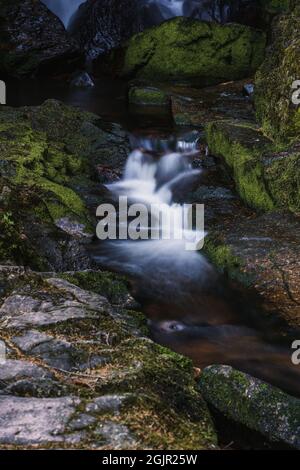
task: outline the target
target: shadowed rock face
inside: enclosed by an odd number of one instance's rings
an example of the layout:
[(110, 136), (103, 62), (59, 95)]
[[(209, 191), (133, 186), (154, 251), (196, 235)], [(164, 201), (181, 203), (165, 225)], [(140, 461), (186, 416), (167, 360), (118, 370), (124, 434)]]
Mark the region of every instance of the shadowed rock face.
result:
[(89, 0), (81, 5), (70, 24), (69, 30), (78, 41), (85, 52), (90, 59), (94, 59), (98, 56), (123, 43), (140, 30), (140, 24), (138, 12), (138, 4), (137, 0)]
[(207, 21), (216, 21), (220, 23), (224, 23), (234, 21), (252, 25), (256, 23), (258, 12), (258, 1), (254, 0), (172, 0), (142, 0), (141, 15), (143, 27), (153, 26), (160, 23), (175, 16), (185, 16)]
[(31, 75), (35, 73), (47, 73), (51, 70), (67, 71), (72, 69), (77, 66), (80, 61), (80, 54), (79, 49), (75, 41), (69, 36), (60, 20), (42, 3), (31, 0), (17, 0), (13, 2), (8, 2), (0, 0), (0, 21), (1, 25), (0, 38), (1, 43), (0, 60), (0, 71), (5, 74), (17, 76)]
[(259, 23), (259, 9), (257, 0), (154, 0), (123, 0), (119, 1), (113, 0), (87, 0), (77, 11), (70, 22), (69, 29), (72, 34), (79, 42), (81, 46), (90, 58), (93, 59), (115, 47), (119, 46), (136, 33), (140, 31), (158, 24), (177, 16), (185, 16), (205, 21), (222, 23), (237, 22), (253, 26)]

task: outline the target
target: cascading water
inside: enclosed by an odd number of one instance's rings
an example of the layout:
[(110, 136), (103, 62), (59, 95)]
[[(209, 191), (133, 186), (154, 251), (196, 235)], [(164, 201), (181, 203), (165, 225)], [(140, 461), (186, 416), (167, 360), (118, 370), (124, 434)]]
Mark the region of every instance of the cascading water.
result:
[[(291, 364), (290, 351), (284, 346), (269, 341), (253, 324), (242, 319), (248, 315), (243, 298), (237, 299), (241, 292), (237, 295), (202, 254), (197, 251), (186, 250), (186, 239), (192, 238), (196, 243), (204, 239), (204, 232), (191, 229), (183, 233), (181, 223), (186, 215), (184, 205), (174, 202), (186, 195), (191, 189), (194, 182), (201, 183), (202, 170), (194, 169), (191, 162), (199, 139), (194, 135), (194, 144), (188, 145), (188, 152), (177, 150), (184, 147), (184, 138), (172, 143), (172, 150), (167, 150), (168, 146), (164, 139), (162, 145), (158, 145), (158, 139), (131, 138), (131, 142), (139, 148), (130, 154), (126, 165), (123, 180), (107, 185), (111, 200), (115, 201), (124, 196), (128, 197), (128, 204), (142, 204), (149, 207), (153, 204), (159, 204), (162, 209), (163, 218), (155, 221), (157, 239), (143, 240), (114, 240), (97, 242), (92, 250), (93, 257), (103, 268), (127, 275), (131, 281), (134, 297), (143, 304), (143, 310), (147, 316), (152, 336), (155, 341), (168, 347), (193, 359), (195, 365), (202, 368), (215, 363), (229, 364), (237, 368), (282, 387), (299, 395), (299, 373), (297, 368)], [(141, 232), (149, 233), (149, 223), (140, 226)], [(119, 212), (118, 224), (122, 226), (123, 214)], [(169, 235), (166, 239), (162, 236), (166, 230)], [(176, 233), (184, 236), (177, 240)]]
[(67, 29), (70, 20), (81, 4), (87, 0), (42, 0), (45, 5), (57, 16), (61, 19)]
[[(204, 257), (196, 251), (196, 247), (203, 242), (204, 231), (194, 229), (187, 223), (189, 207), (175, 202), (174, 198), (179, 193), (183, 193), (187, 188), (191, 188), (194, 182), (198, 180), (201, 173), (199, 169), (192, 169), (191, 160), (193, 153), (167, 152), (162, 157), (140, 150), (135, 150), (129, 156), (124, 173), (124, 178), (120, 181), (107, 186), (113, 199), (117, 199), (121, 196), (127, 196), (129, 204), (136, 203), (144, 204), (149, 210), (154, 205), (159, 207), (160, 214), (158, 218), (152, 218), (150, 226), (141, 227), (141, 231), (145, 234), (151, 230), (151, 239), (134, 241), (130, 240), (124, 241), (120, 240), (102, 242), (102, 249), (96, 254), (96, 260), (102, 264), (134, 276), (139, 275), (145, 279), (152, 279), (153, 287), (164, 296), (168, 290), (169, 279), (167, 275), (172, 269), (174, 277), (185, 276), (183, 284), (187, 284), (190, 277), (199, 275), (199, 282), (204, 283), (209, 276), (214, 276), (214, 271)], [(148, 147), (152, 147), (149, 140)]]

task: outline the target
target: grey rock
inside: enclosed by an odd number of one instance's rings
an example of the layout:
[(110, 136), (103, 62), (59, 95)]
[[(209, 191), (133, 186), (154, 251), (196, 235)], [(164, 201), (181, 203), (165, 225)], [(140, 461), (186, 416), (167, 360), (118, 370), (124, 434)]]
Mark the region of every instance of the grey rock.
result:
[(83, 72), (75, 76), (71, 82), (71, 86), (73, 87), (82, 88), (91, 88), (95, 86), (95, 85), (92, 79), (88, 73), (87, 72)]
[(3, 363), (1, 364), (0, 369), (0, 381), (8, 382), (14, 380), (18, 380), (22, 378), (42, 378), (51, 377), (51, 374), (46, 370), (32, 363), (25, 361), (8, 359)]
[(58, 289), (71, 294), (75, 297), (77, 301), (88, 306), (90, 309), (94, 309), (100, 311), (106, 312), (110, 312), (111, 308), (109, 303), (107, 299), (101, 295), (86, 291), (75, 285), (65, 280), (58, 278), (51, 278), (46, 280), (50, 285)]
[(68, 423), (68, 429), (70, 429), (74, 431), (78, 431), (84, 429), (93, 425), (97, 420), (95, 417), (83, 413), (78, 416), (72, 420)]
[(49, 335), (32, 330), (21, 336), (15, 337), (12, 340), (22, 351), (43, 360), (47, 364), (51, 367), (67, 371), (75, 370), (82, 370), (105, 364), (105, 358), (96, 355), (91, 357), (86, 351), (77, 348), (67, 341), (56, 339)]
[(57, 397), (65, 395), (65, 387), (58, 382), (47, 378), (32, 379), (28, 378), (29, 379), (22, 379), (12, 383), (2, 390), (2, 394), (7, 395), (27, 396), (42, 398), (53, 397), (57, 396)]
[(287, 444), (291, 447), (296, 449), (300, 449), (300, 400), (291, 396), (276, 388), (260, 380), (249, 375), (236, 370), (229, 366), (219, 365), (206, 367), (200, 377), (199, 382), (199, 388), (205, 400), (227, 417), (265, 436), (271, 441)]
[(107, 395), (105, 396), (98, 397), (91, 402), (87, 404), (85, 408), (87, 413), (93, 413), (95, 414), (109, 412), (119, 412), (119, 410), (127, 396), (123, 395)]
[(137, 443), (127, 426), (119, 424), (109, 421), (106, 422), (102, 423), (96, 428), (95, 433), (100, 435), (105, 441), (107, 445), (111, 447), (115, 450), (123, 450), (127, 448), (131, 448)]
[(254, 95), (254, 84), (250, 84), (252, 83), (248, 84), (245, 84), (243, 88), (243, 93), (248, 96), (251, 97)]
[[(77, 320), (89, 318), (94, 318), (103, 312), (112, 312), (109, 302), (105, 297), (85, 291), (61, 279), (48, 279), (47, 282), (52, 286), (56, 288), (72, 295), (75, 299), (62, 298), (60, 303), (54, 303), (49, 297), (49, 301), (36, 299), (29, 296), (17, 294), (13, 294), (6, 299), (0, 308), (0, 321), (3, 327), (22, 329), (34, 326), (43, 326), (55, 324), (71, 320)], [(95, 313), (90, 311), (95, 309)]]
[(63, 435), (67, 424), (80, 402), (80, 400), (75, 398), (69, 397), (46, 399), (13, 397), (11, 396), (0, 396), (0, 444), (30, 445), (53, 443), (67, 441), (73, 439), (72, 435), (68, 437)]
[(55, 225), (62, 230), (68, 234), (75, 237), (80, 238), (90, 238), (93, 236), (85, 231), (86, 227), (85, 225), (72, 220), (68, 217), (64, 217), (55, 221)]

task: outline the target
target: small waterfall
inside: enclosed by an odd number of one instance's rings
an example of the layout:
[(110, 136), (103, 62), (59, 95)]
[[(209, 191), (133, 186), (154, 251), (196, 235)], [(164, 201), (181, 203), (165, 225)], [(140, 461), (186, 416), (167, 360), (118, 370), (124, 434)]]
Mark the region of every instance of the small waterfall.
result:
[[(155, 290), (157, 295), (164, 295), (172, 289), (174, 284), (174, 279), (181, 279), (180, 284), (183, 293), (192, 279), (199, 278), (199, 285), (214, 277), (214, 270), (202, 255), (197, 251), (197, 247), (202, 246), (205, 234), (202, 229), (191, 227), (188, 223), (190, 206), (176, 202), (178, 194), (182, 195), (191, 191), (195, 183), (199, 181), (201, 170), (192, 168), (192, 160), (195, 152), (166, 152), (161, 155), (136, 149), (129, 155), (122, 180), (118, 182), (106, 185), (113, 199), (117, 200), (121, 196), (126, 196), (129, 204), (135, 203), (142, 204), (148, 207), (159, 206), (160, 214), (149, 219), (149, 225), (141, 228), (144, 233), (151, 231), (151, 238), (138, 240), (121, 240), (100, 242), (95, 249), (94, 257), (96, 261), (106, 267), (139, 277), (149, 286)], [(172, 282), (170, 282), (170, 275), (172, 271)], [(149, 141), (147, 147), (152, 147)], [(181, 296), (179, 290), (176, 295)]]
[(81, 4), (87, 0), (41, 0), (55, 15), (59, 17), (64, 24), (67, 29), (70, 20), (73, 15), (77, 10)]

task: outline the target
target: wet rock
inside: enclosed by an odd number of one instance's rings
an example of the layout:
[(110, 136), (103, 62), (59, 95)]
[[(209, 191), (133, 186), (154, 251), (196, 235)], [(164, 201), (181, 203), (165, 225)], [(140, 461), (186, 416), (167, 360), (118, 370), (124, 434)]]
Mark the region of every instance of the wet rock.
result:
[(91, 88), (95, 86), (95, 85), (92, 79), (88, 73), (87, 72), (83, 72), (73, 78), (71, 82), (71, 86), (73, 87), (82, 88)]
[(232, 279), (237, 280), (258, 295), (260, 310), (275, 319), (279, 317), (292, 326), (300, 326), (300, 298), (298, 284), (300, 273), (299, 253), (300, 239), (300, 224), (299, 217), (283, 211), (272, 212), (262, 215), (249, 214), (245, 211), (238, 213), (238, 217), (233, 219), (235, 223), (234, 231), (228, 221), (232, 216), (228, 214), (225, 220), (228, 225), (221, 227), (218, 223), (212, 224), (205, 246), (205, 250), (218, 267)]
[(249, 99), (243, 95), (243, 88), (249, 81), (243, 80), (244, 81), (230, 82), (202, 89), (196, 89), (184, 87), (172, 87), (169, 91), (171, 96), (172, 112), (175, 123), (180, 126), (194, 126), (202, 128), (208, 123), (213, 120), (234, 119), (238, 117), (242, 120), (254, 120), (254, 114), (252, 105)]
[(70, 397), (49, 399), (25, 398), (9, 396), (0, 396), (0, 444), (23, 445), (47, 444), (67, 442), (73, 438), (63, 435), (67, 424), (80, 402), (79, 399)]
[(237, 190), (242, 198), (248, 205), (261, 210), (271, 210), (275, 208), (283, 208), (298, 211), (300, 207), (299, 193), (296, 189), (300, 183), (299, 163), (300, 159), (300, 150), (297, 146), (288, 148), (284, 151), (278, 152), (271, 141), (252, 123), (248, 123), (243, 122), (214, 122), (207, 126), (207, 141), (212, 154), (223, 157), (231, 171), (236, 185)]
[(73, 36), (79, 43), (89, 59), (95, 59), (100, 55), (115, 47), (118, 47), (134, 34), (140, 30), (140, 23), (138, 13), (138, 2), (135, 0), (88, 0), (80, 6), (70, 23), (69, 30)]
[[(294, 3), (295, 7), (292, 13), (278, 17), (273, 24), (272, 35), (272, 43), (267, 52), (266, 58), (256, 75), (255, 84), (255, 104), (258, 118), (267, 134), (276, 140), (295, 140), (299, 139), (300, 131), (300, 110), (297, 87), (297, 82), (293, 88), (294, 81), (299, 80), (300, 74), (300, 66), (298, 58), (300, 51), (299, 24), (300, 6)], [(293, 94), (295, 97), (295, 102), (293, 102)]]
[(6, 192), (5, 200), (1, 204), (3, 211), (0, 215), (0, 256), (1, 264), (11, 264), (26, 265), (42, 271), (87, 269), (93, 267), (86, 248), (96, 225), (95, 209), (102, 195), (95, 196), (99, 191), (99, 185), (95, 177), (95, 167), (101, 164), (109, 168), (122, 168), (128, 152), (128, 140), (120, 126), (103, 123), (99, 117), (64, 105), (54, 100), (49, 100), (40, 106), (15, 109), (2, 106), (0, 114), (1, 151), (0, 174), (0, 193)]
[(63, 25), (57, 17), (40, 1), (26, 0), (17, 0), (9, 4), (5, 1), (0, 1), (1, 39), (0, 68), (2, 73), (20, 77), (37, 73), (47, 74), (73, 70), (81, 61), (81, 57), (78, 45), (68, 34), (65, 30)]
[(229, 366), (216, 365), (206, 368), (201, 375), (199, 381), (199, 389), (207, 401), (228, 418), (264, 435), (271, 441), (279, 443), (283, 443), (295, 449), (300, 449), (300, 400), (290, 396), (284, 393), (280, 390), (260, 380), (238, 371)]
[(141, 106), (155, 106), (166, 107), (170, 104), (170, 100), (167, 94), (163, 91), (157, 88), (153, 87), (139, 87), (135, 86), (130, 88), (128, 98), (130, 104)]
[(252, 97), (254, 93), (254, 84), (249, 83), (244, 85), (243, 91), (246, 96)]
[[(160, 25), (137, 35), (130, 39), (124, 53), (124, 60), (121, 75), (127, 77), (133, 77), (155, 81), (185, 83), (205, 86), (219, 83), (229, 80), (237, 80), (249, 75), (255, 71), (262, 62), (265, 45), (265, 37), (263, 33), (245, 26), (236, 24), (220, 25), (213, 23), (207, 23), (185, 18), (175, 18)], [(113, 54), (110, 60), (114, 60)], [(119, 56), (116, 60), (120, 61)]]

